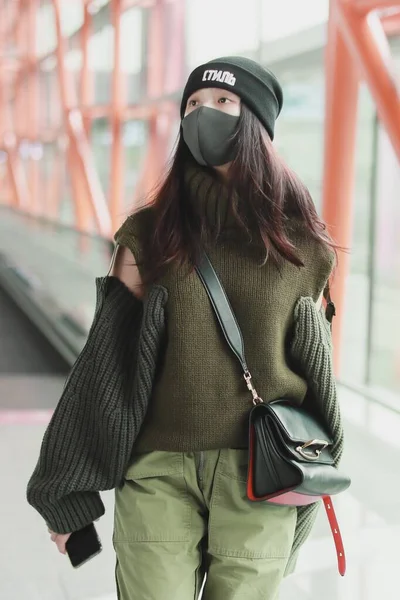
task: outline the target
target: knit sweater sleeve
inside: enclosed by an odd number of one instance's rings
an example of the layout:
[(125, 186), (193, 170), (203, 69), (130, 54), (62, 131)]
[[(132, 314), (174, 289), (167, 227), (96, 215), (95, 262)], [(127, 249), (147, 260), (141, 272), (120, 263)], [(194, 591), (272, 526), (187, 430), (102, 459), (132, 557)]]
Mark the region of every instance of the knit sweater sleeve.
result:
[[(326, 319), (324, 309), (318, 310), (312, 298), (308, 297), (303, 297), (298, 300), (295, 309), (295, 332), (291, 347), (291, 354), (298, 364), (307, 382), (318, 412), (331, 432), (333, 443), (332, 454), (337, 468), (339, 464), (343, 450), (343, 430), (332, 358), (332, 342), (330, 325)], [(297, 525), (290, 560), (287, 567), (286, 574), (292, 572), (299, 550), (311, 532), (318, 510), (318, 503), (297, 508)]]
[(329, 428), (334, 442), (332, 452), (337, 467), (339, 463), (343, 448), (343, 433), (332, 354), (332, 344), (331, 327), (326, 318), (324, 308), (318, 310), (311, 298), (300, 298), (295, 309), (295, 333), (291, 350), (292, 354), (305, 377), (314, 402), (319, 413)]
[(116, 487), (121, 481), (130, 458), (133, 444), (143, 420), (154, 374), (159, 334), (163, 326), (162, 306), (165, 300), (163, 288), (154, 289), (144, 303), (136, 299), (122, 282), (112, 276), (96, 279), (97, 292), (96, 311), (86, 344), (71, 371), (58, 404), (43, 438), (39, 459), (27, 487), (27, 501), (42, 515), (50, 529), (60, 534), (78, 530), (104, 514), (104, 506), (98, 492)]

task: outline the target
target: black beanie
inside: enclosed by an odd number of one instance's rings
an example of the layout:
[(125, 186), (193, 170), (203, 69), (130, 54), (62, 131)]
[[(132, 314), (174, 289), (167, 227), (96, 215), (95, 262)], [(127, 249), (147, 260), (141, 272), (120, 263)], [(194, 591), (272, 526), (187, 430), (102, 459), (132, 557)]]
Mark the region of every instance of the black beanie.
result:
[(212, 87), (225, 89), (237, 94), (259, 119), (273, 140), (275, 121), (281, 110), (283, 102), (283, 95), (281, 87), (273, 73), (252, 60), (244, 57), (231, 56), (214, 59), (196, 68), (191, 74), (184, 89), (181, 106), (181, 119), (184, 116), (188, 99), (193, 93), (202, 88)]

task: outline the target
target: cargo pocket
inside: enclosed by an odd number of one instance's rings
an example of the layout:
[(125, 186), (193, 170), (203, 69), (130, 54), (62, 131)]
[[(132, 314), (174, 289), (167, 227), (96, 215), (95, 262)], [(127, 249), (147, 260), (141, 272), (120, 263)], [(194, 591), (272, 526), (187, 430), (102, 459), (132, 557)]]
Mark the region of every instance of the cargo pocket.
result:
[(152, 452), (137, 456), (127, 470), (122, 487), (116, 490), (115, 496), (114, 543), (157, 542), (187, 542), (190, 538), (191, 519), (190, 504), (183, 469), (183, 457), (182, 453), (162, 452)]
[(215, 474), (210, 510), (209, 531), (209, 550), (212, 555), (217, 555), (238, 558), (261, 559), (286, 559), (290, 554), (293, 542), (297, 516), (296, 507), (277, 506), (263, 502), (254, 503), (247, 499), (246, 487), (248, 452), (243, 450), (222, 450)]

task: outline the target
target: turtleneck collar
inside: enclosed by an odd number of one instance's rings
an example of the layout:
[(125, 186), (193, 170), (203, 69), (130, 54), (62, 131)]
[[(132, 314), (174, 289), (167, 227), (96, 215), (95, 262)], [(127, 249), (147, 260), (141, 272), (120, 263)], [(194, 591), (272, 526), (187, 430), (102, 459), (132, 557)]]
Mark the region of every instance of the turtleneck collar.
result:
[(201, 167), (192, 166), (188, 166), (185, 172), (185, 184), (187, 200), (191, 202), (194, 211), (212, 230), (216, 229), (222, 232), (228, 230), (237, 229), (239, 226), (233, 213), (231, 197), (228, 187), (218, 176)]

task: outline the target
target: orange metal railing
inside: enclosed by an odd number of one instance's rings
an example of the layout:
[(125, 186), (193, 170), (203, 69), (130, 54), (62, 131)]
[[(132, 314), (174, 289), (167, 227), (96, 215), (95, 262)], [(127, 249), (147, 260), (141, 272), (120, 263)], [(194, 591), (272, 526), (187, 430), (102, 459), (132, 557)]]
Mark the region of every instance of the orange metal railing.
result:
[[(142, 192), (154, 185), (165, 162), (169, 145), (169, 127), (159, 136), (158, 123), (162, 113), (171, 125), (177, 114), (177, 107), (163, 100), (164, 95), (178, 90), (182, 83), (183, 62), (184, 8), (183, 0), (110, 0), (112, 25), (114, 30), (114, 61), (111, 100), (108, 105), (93, 105), (93, 74), (89, 69), (88, 52), (92, 21), (90, 2), (83, 0), (70, 0), (83, 3), (84, 19), (80, 34), (82, 57), (79, 92), (66, 65), (67, 43), (62, 31), (61, 0), (49, 0), (53, 7), (57, 44), (54, 51), (41, 58), (42, 62), (54, 56), (57, 60), (57, 83), (51, 82), (51, 91), (55, 102), (61, 102), (63, 128), (59, 128), (56, 113), (49, 128), (44, 131), (39, 127), (42, 118), (39, 97), (39, 61), (36, 55), (36, 17), (40, 4), (39, 0), (0, 0), (0, 14), (6, 17), (1, 25), (0, 57), (12, 43), (18, 50), (17, 61), (7, 61), (7, 71), (14, 69), (14, 80), (5, 77), (5, 62), (0, 60), (0, 146), (7, 151), (8, 181), (12, 191), (12, 204), (22, 210), (57, 218), (58, 202), (64, 161), (66, 156), (75, 212), (75, 226), (82, 231), (90, 229), (93, 217), (98, 233), (109, 238), (121, 219), (124, 176), (125, 172), (122, 131), (124, 121), (135, 118), (147, 121), (150, 133), (138, 189)], [(147, 49), (149, 64), (147, 75), (147, 97), (155, 102), (141, 106), (130, 106), (127, 101), (125, 86), (127, 78), (121, 72), (121, 15), (128, 7), (144, 7), (151, 13)], [(38, 161), (32, 158), (27, 173), (23, 167), (18, 150), (21, 141), (52, 141), (63, 140), (66, 134), (67, 149), (56, 158), (52, 179), (47, 190), (41, 180)], [(92, 118), (107, 117), (111, 126), (112, 136), (110, 184), (108, 190), (102, 190), (90, 143), (90, 131)], [(175, 32), (172, 40), (163, 39), (163, 22), (166, 10), (172, 10), (171, 26)], [(167, 64), (167, 43), (174, 60)]]
[[(156, 183), (165, 163), (173, 124), (178, 117), (178, 106), (165, 98), (183, 86), (184, 66), (184, 0), (110, 0), (110, 12), (114, 33), (114, 65), (109, 104), (94, 104), (94, 75), (89, 66), (89, 44), (93, 22), (89, 0), (70, 0), (81, 3), (85, 19), (78, 35), (81, 44), (82, 60), (78, 90), (66, 63), (67, 43), (62, 30), (61, 0), (48, 0), (53, 9), (57, 47), (39, 60), (36, 53), (36, 17), (45, 0), (0, 0), (0, 149), (7, 151), (6, 176), (1, 183), (4, 197), (20, 210), (57, 219), (66, 162), (72, 191), (76, 228), (89, 230), (94, 222), (99, 234), (109, 237), (119, 224), (123, 210), (124, 178), (129, 165), (125, 164), (122, 135), (123, 123), (129, 119), (141, 119), (148, 123), (148, 141), (132, 204)], [(335, 239), (344, 247), (351, 247), (357, 100), (360, 79), (367, 83), (376, 105), (378, 114), (400, 159), (400, 101), (399, 88), (391, 69), (389, 47), (385, 36), (400, 32), (400, 0), (331, 0), (328, 43), (326, 54), (326, 100), (325, 155), (323, 190), (323, 215)], [(121, 14), (129, 8), (139, 6), (147, 11), (146, 54), (148, 62), (145, 100), (140, 104), (128, 104), (126, 75), (121, 70)], [(112, 134), (110, 183), (107, 190), (102, 188), (90, 141), (92, 119), (107, 117)], [(43, 176), (36, 156), (32, 155), (24, 163), (19, 149), (23, 140), (58, 143), (59, 150), (53, 160), (50, 177)], [(348, 256), (343, 253), (333, 285), (333, 293), (341, 316), (349, 263)], [(44, 119), (43, 97), (41, 97), (42, 63), (56, 58), (56, 70), (47, 75), (51, 98), (48, 119)], [(340, 317), (334, 331), (337, 365), (339, 357), (341, 330)], [(167, 15), (174, 36), (165, 36), (163, 22)], [(61, 105), (61, 123), (58, 114)]]
[[(360, 78), (365, 81), (376, 104), (378, 116), (385, 127), (400, 161), (400, 89), (395, 80), (390, 58), (390, 51), (385, 32), (385, 26), (392, 34), (394, 24), (400, 25), (400, 10), (386, 16), (376, 11), (380, 9), (400, 9), (400, 0), (331, 0), (326, 67), (326, 103), (324, 176), (323, 183), (323, 215), (335, 240), (344, 248), (350, 248), (352, 236), (352, 223), (354, 191), (354, 165), (358, 91)], [(349, 269), (349, 254), (341, 253), (338, 269), (332, 285), (332, 290), (338, 310), (338, 320), (333, 332), (336, 368), (340, 368), (339, 364), (346, 279)]]

